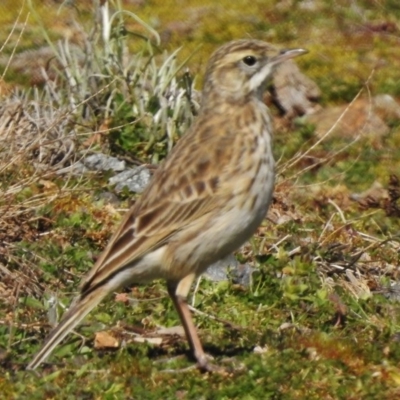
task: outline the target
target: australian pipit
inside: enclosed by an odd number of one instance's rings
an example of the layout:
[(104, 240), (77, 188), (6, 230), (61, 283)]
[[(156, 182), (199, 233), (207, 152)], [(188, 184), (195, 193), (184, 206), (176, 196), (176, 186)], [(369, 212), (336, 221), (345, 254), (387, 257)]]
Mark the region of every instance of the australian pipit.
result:
[(210, 368), (194, 325), (186, 301), (193, 280), (205, 271), (208, 266), (233, 252), (251, 237), (265, 216), (272, 196), (275, 176), (273, 156), (271, 146), (271, 122), (267, 107), (262, 101), (263, 84), (271, 74), (275, 66), (285, 60), (306, 53), (301, 49), (279, 51), (270, 45), (259, 40), (240, 40), (227, 43), (215, 52), (208, 63), (199, 115), (187, 133), (179, 141), (166, 160), (157, 170), (146, 190), (125, 217), (104, 251), (81, 285), (80, 293), (29, 365), (28, 369), (35, 369), (64, 337), (107, 295), (125, 285), (161, 279), (166, 281), (169, 294), (178, 312), (193, 354), (200, 368), (206, 370)]

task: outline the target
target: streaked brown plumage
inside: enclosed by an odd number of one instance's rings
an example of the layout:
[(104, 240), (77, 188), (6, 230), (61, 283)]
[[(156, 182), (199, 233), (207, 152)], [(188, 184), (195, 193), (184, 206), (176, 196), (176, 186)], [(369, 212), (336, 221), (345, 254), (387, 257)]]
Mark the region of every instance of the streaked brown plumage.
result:
[(186, 299), (192, 283), (209, 265), (234, 251), (250, 238), (266, 214), (272, 195), (274, 183), (274, 161), (271, 148), (271, 124), (267, 108), (262, 101), (263, 85), (277, 63), (304, 53), (301, 49), (280, 52), (268, 44), (255, 40), (241, 40), (227, 43), (213, 54), (208, 64), (199, 115), (187, 134), (183, 136), (165, 161), (156, 172), (148, 187), (125, 217), (98, 261), (83, 282), (80, 293), (60, 323), (50, 334), (42, 348), (29, 365), (27, 369), (35, 369), (50, 353), (54, 348), (105, 296), (125, 285), (135, 282), (146, 282), (156, 279), (165, 279), (169, 293), (179, 314), (192, 350), (200, 369), (210, 369), (186, 303)]

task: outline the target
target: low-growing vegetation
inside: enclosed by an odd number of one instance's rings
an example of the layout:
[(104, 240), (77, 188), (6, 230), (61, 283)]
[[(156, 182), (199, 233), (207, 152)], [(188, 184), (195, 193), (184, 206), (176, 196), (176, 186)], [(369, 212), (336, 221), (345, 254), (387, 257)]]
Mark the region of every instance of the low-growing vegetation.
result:
[[(90, 154), (103, 153), (115, 156), (130, 165), (156, 167), (190, 125), (199, 107), (199, 71), (204, 72), (204, 60), (219, 43), (248, 34), (289, 47), (304, 45), (311, 53), (298, 61), (301, 69), (321, 87), (321, 105), (348, 104), (356, 98), (370, 99), (379, 92), (399, 96), (400, 67), (397, 53), (400, 10), (395, 0), (379, 7), (373, 2), (320, 1), (308, 2), (257, 2), (246, 12), (247, 2), (238, 2), (228, 13), (223, 0), (216, 13), (212, 5), (195, 1), (173, 13), (170, 2), (137, 2), (137, 14), (130, 5), (110, 2), (110, 8), (81, 4), (67, 36), (65, 23), (43, 25), (44, 14), (67, 16), (71, 11), (67, 4), (37, 4), (33, 0), (23, 5), (21, 15), (5, 1), (3, 23), (10, 30), (1, 39), (0, 129), (0, 398), (9, 399), (270, 399), (394, 399), (400, 396), (400, 293), (399, 278), (400, 178), (400, 151), (399, 118), (391, 118), (386, 135), (318, 136), (313, 125), (301, 118), (289, 120), (271, 105), (276, 124), (275, 153), (278, 164), (278, 177), (273, 206), (254, 238), (235, 255), (239, 262), (254, 267), (250, 286), (244, 287), (233, 278), (218, 283), (202, 279), (193, 294), (193, 313), (206, 350), (227, 372), (206, 375), (192, 368), (186, 341), (174, 328), (180, 323), (162, 282), (126, 288), (95, 309), (79, 328), (61, 344), (38, 373), (26, 372), (26, 365), (76, 293), (79, 281), (93, 264), (136, 195), (125, 191), (117, 195), (108, 180), (112, 172), (82, 172), (76, 166)], [(41, 46), (43, 63), (27, 64), (38, 55), (32, 45)], [(199, 15), (210, 18), (205, 24)], [(103, 340), (95, 334), (104, 331)]]

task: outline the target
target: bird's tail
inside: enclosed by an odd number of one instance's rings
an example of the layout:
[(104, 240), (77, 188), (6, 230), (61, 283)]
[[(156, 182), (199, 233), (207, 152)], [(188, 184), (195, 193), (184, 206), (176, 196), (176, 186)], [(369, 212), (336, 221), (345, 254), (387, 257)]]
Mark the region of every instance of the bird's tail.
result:
[(28, 370), (34, 370), (46, 359), (53, 350), (80, 322), (92, 309), (98, 305), (101, 301), (109, 292), (109, 290), (105, 290), (104, 286), (100, 286), (87, 294), (83, 293), (75, 300), (63, 317), (61, 321), (50, 333), (42, 347), (27, 367)]

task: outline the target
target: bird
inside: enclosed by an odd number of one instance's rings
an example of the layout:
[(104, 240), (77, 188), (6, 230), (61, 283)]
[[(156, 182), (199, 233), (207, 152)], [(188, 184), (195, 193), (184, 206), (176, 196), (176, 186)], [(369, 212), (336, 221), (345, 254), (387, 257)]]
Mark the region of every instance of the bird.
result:
[(263, 101), (265, 84), (280, 63), (308, 52), (302, 48), (281, 50), (266, 42), (254, 39), (239, 39), (224, 44), (212, 54), (206, 68), (199, 112), (189, 129), (180, 139), (163, 162), (157, 169), (145, 190), (124, 217), (100, 257), (81, 283), (80, 291), (58, 324), (50, 333), (42, 346), (27, 367), (28, 371), (36, 369), (65, 337), (81, 322), (84, 317), (108, 295), (127, 285), (150, 282), (156, 279), (164, 280), (169, 294), (180, 318), (196, 365), (201, 371), (213, 371), (214, 367), (205, 353), (186, 301), (192, 284), (210, 265), (239, 249), (255, 232), (265, 217), (272, 198), (275, 181), (275, 163), (272, 150), (272, 123), (268, 108)]

